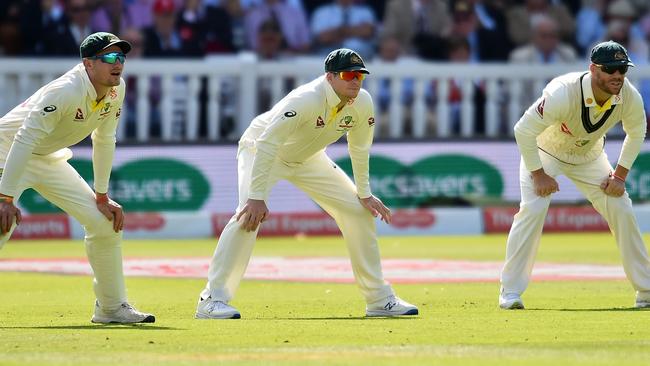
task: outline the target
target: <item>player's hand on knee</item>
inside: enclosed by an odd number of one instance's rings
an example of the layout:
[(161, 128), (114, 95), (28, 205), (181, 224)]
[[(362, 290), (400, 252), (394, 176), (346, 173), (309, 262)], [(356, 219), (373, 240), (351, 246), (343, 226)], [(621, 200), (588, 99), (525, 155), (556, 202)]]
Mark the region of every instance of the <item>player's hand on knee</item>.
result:
[(620, 197), (624, 194), (625, 190), (625, 183), (622, 181), (612, 176), (610, 176), (603, 181), (600, 186), (604, 193), (609, 196), (616, 197)]
[(371, 214), (375, 217), (379, 216), (381, 220), (389, 224), (392, 219), (392, 214), (389, 208), (386, 207), (380, 199), (374, 196), (372, 196), (365, 198), (358, 198), (363, 207), (369, 210)]
[(536, 171), (530, 173), (533, 180), (533, 184), (535, 192), (538, 196), (543, 197), (549, 196), (551, 194), (559, 191), (559, 185), (555, 179), (544, 172), (542, 168)]
[(97, 194), (96, 204), (98, 209), (108, 220), (113, 222), (113, 228), (115, 232), (119, 232), (123, 229), (124, 217), (122, 206), (116, 202), (112, 200), (106, 195)]
[(20, 210), (14, 205), (12, 201), (0, 201), (0, 233), (5, 234), (9, 232), (15, 217), (16, 224), (19, 225), (22, 218)]
[(245, 205), (241, 211), (237, 214), (236, 219), (238, 222), (243, 216), (244, 220), (241, 224), (242, 229), (248, 232), (255, 231), (260, 224), (265, 221), (267, 217), (269, 212), (264, 200), (248, 199)]

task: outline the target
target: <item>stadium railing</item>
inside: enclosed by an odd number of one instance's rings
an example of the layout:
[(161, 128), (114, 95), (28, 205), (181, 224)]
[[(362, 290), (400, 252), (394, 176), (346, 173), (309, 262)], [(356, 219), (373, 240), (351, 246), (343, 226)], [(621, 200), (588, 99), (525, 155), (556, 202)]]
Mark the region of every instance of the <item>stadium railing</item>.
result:
[[(259, 92), (260, 80), (266, 80), (270, 104), (279, 101), (288, 91), (287, 80), (291, 81), (290, 86), (307, 82), (323, 73), (321, 57), (306, 57), (274, 62), (258, 61), (254, 55), (245, 53), (231, 56), (214, 56), (199, 60), (183, 59), (129, 59), (124, 75), (127, 80), (137, 80), (137, 86), (129, 93), (136, 93), (130, 97), (132, 108), (123, 108), (123, 120), (131, 112), (135, 122), (134, 142), (151, 142), (150, 123), (160, 123), (160, 135), (157, 141), (170, 142), (181, 139), (185, 141), (226, 141), (236, 139), (260, 110)], [(400, 138), (404, 136), (404, 124), (410, 123), (410, 137), (417, 139), (451, 137), (476, 138), (474, 98), (475, 85), (478, 81), (485, 95), (485, 133), (480, 137), (501, 138), (512, 135), (512, 127), (524, 110), (533, 100), (521, 97), (527, 94), (537, 96), (550, 79), (565, 72), (586, 70), (587, 62), (554, 65), (472, 64), (435, 63), (412, 60), (395, 63), (369, 62), (368, 67), (373, 73), (363, 84), (373, 97), (377, 106), (379, 88), (384, 80), (390, 80), (388, 104), (385, 113), (377, 114), (377, 126), (384, 126), (387, 138)], [(77, 63), (78, 59), (1, 58), (0, 63), (0, 113), (5, 113), (28, 97), (41, 86), (65, 72)], [(650, 66), (638, 66), (628, 75), (634, 84), (650, 98), (644, 85), (650, 80)], [(456, 105), (449, 101), (451, 79), (458, 81), (463, 97)], [(404, 80), (411, 80), (412, 101), (406, 104), (401, 97)], [(158, 113), (152, 118), (151, 88), (156, 88), (159, 94)], [(224, 134), (222, 123), (228, 113), (233, 118), (234, 126), (230, 134)], [(459, 109), (459, 126), (452, 126), (451, 108)], [(125, 123), (121, 123), (117, 138), (122, 140), (126, 137)], [(206, 121), (204, 131), (200, 134), (199, 121), (202, 117)], [(174, 125), (179, 122), (183, 124), (181, 137)]]

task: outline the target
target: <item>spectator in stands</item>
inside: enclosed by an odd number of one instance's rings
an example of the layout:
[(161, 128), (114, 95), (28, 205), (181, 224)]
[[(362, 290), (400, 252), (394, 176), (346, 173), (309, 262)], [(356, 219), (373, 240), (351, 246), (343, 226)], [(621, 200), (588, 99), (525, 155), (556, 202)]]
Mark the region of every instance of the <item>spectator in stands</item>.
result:
[[(255, 51), (259, 61), (278, 61), (285, 57), (287, 53), (286, 43), (280, 26), (274, 19), (267, 19), (258, 28), (256, 41), (257, 47)], [(268, 77), (261, 77), (257, 79), (258, 87), (258, 114), (270, 109), (274, 103), (272, 92), (272, 79)], [(293, 85), (293, 80), (284, 80), (284, 84), (285, 89), (290, 89), (289, 84)]]
[(258, 39), (260, 26), (269, 21), (276, 23), (281, 32), (283, 42), (288, 50), (298, 53), (304, 53), (308, 51), (310, 47), (310, 36), (305, 13), (300, 9), (283, 0), (264, 0), (262, 3), (249, 10), (245, 18), (245, 29), (249, 47), (251, 50), (258, 50)]
[[(123, 118), (125, 126), (125, 135), (127, 139), (133, 139), (136, 137), (137, 121), (137, 104), (138, 96), (137, 87), (139, 78), (133, 75), (130, 75), (125, 78), (126, 84), (126, 92), (124, 102), (123, 102), (125, 114)], [(144, 54), (144, 37), (142, 31), (136, 28), (128, 28), (122, 32), (121, 40), (128, 41), (131, 46), (131, 50), (129, 53), (129, 60), (138, 59), (142, 58)]]
[(21, 53), (21, 35), (19, 22), (21, 13), (20, 5), (17, 1), (0, 3), (0, 55), (6, 54), (9, 55)]
[[(52, 29), (52, 25), (60, 20), (63, 15), (63, 8), (62, 3), (55, 0), (28, 0), (24, 1), (16, 1), (19, 5), (19, 12), (18, 17), (20, 22), (21, 54), (27, 55), (44, 54), (45, 29)], [(1, 10), (3, 14), (8, 14)]]
[[(393, 100), (392, 87), (392, 80), (389, 78), (383, 78), (378, 80), (378, 88), (376, 94), (377, 127), (376, 134), (383, 137), (387, 136), (389, 131), (389, 109), (392, 98)], [(390, 64), (399, 64), (403, 66), (414, 59), (408, 56), (404, 56), (403, 44), (399, 38), (391, 34), (381, 35), (378, 50), (378, 57), (374, 60), (379, 64), (385, 63)], [(414, 96), (414, 81), (411, 77), (401, 80), (401, 85), (399, 98), (403, 106), (411, 107)], [(412, 133), (410, 108), (406, 108), (404, 110), (403, 128), (399, 136), (404, 136)], [(396, 121), (391, 121), (391, 123), (399, 123)]]
[[(450, 113), (451, 134), (460, 135), (462, 131), (461, 122), (462, 118), (461, 109), (463, 99), (470, 96), (464, 95), (463, 88), (464, 78), (460, 77), (454, 77), (449, 79), (449, 93), (448, 98)], [(482, 80), (473, 80), (471, 94), (474, 113), (472, 135), (481, 135), (485, 133), (485, 104), (486, 98), (484, 84)], [(471, 58), (470, 49), (470, 43), (465, 37), (453, 35), (448, 42), (448, 61), (454, 63), (469, 63), (476, 62)]]
[(91, 22), (91, 27), (93, 30), (106, 31), (111, 31), (117, 34), (122, 34), (126, 29), (133, 28), (143, 29), (152, 25), (152, 21), (151, 0), (104, 0), (92, 15)]
[(198, 57), (205, 55), (205, 37), (206, 31), (205, 14), (205, 10), (202, 4), (201, 0), (184, 0), (183, 5), (178, 13), (176, 26), (183, 45), (183, 56), (192, 57)]
[[(531, 22), (532, 39), (530, 43), (516, 48), (510, 55), (510, 62), (514, 63), (530, 65), (531, 64), (542, 64), (571, 63), (577, 61), (577, 56), (575, 50), (570, 46), (564, 43), (559, 40), (559, 27), (556, 21), (546, 14), (539, 14), (532, 17)], [(524, 90), (521, 96), (521, 105), (526, 107), (533, 103), (537, 97), (541, 92), (541, 90), (535, 90), (533, 82), (526, 82), (524, 86)]]
[(79, 46), (86, 37), (91, 34), (90, 20), (91, 14), (91, 9), (88, 0), (66, 0), (65, 5), (64, 16), (58, 21), (49, 24), (44, 30), (43, 35), (43, 54), (49, 56), (77, 56), (79, 51)]
[(144, 29), (144, 53), (145, 57), (179, 57), (183, 55), (183, 44), (179, 33), (176, 28), (176, 23), (177, 11), (173, 0), (155, 0), (152, 7), (153, 17), (153, 26)]
[(386, 12), (383, 23), (382, 34), (398, 41), (404, 48), (406, 53), (415, 54), (426, 59), (444, 59), (444, 39), (450, 35), (451, 29), (451, 16), (446, 1), (442, 0), (413, 0), (409, 1), (399, 0), (390, 0), (387, 5)]
[(573, 44), (575, 36), (575, 22), (571, 14), (566, 6), (560, 2), (553, 2), (550, 0), (526, 0), (524, 4), (511, 7), (506, 13), (510, 38), (516, 46), (520, 46), (532, 41), (531, 22), (533, 15), (545, 14), (554, 19), (559, 26), (560, 39), (569, 44)]
[(474, 62), (479, 61), (502, 61), (506, 60), (511, 49), (511, 44), (504, 31), (497, 21), (499, 18), (499, 9), (495, 4), (490, 4), (490, 17), (486, 16), (488, 7), (483, 3), (473, 3), (469, 1), (459, 0), (454, 3), (452, 15), (452, 35), (459, 36), (465, 38), (469, 44), (469, 59)]
[(598, 42), (604, 34), (605, 28), (603, 20), (604, 18), (605, 4), (607, 0), (582, 0), (582, 7), (578, 12), (575, 20), (577, 29), (581, 30), (576, 35), (576, 43), (580, 54), (585, 55), (592, 45)]
[(317, 44), (317, 53), (322, 54), (326, 54), (334, 49), (342, 47), (357, 50), (362, 57), (371, 58), (374, 54), (374, 38), (377, 26), (376, 18), (371, 8), (365, 5), (357, 5), (354, 0), (335, 0), (330, 3), (317, 8), (312, 16), (311, 23), (311, 30)]
[(218, 53), (233, 53), (245, 47), (244, 12), (239, 0), (221, 0), (219, 4), (207, 4), (205, 10), (205, 21), (206, 27), (205, 32), (205, 51), (207, 54)]

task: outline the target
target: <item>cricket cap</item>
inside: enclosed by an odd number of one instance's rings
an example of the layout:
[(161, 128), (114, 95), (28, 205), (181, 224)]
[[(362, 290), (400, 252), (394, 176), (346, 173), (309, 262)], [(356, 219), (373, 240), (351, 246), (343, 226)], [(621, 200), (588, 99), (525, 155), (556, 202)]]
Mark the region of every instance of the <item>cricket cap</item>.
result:
[(345, 48), (340, 48), (329, 53), (325, 60), (325, 71), (328, 72), (357, 71), (367, 74), (371, 73), (366, 68), (363, 59), (353, 50)]
[(132, 47), (130, 43), (124, 40), (119, 39), (118, 37), (111, 33), (105, 32), (97, 32), (86, 37), (80, 46), (80, 54), (81, 58), (85, 58), (95, 56), (100, 52), (114, 45), (120, 47), (123, 53), (126, 54), (130, 51)]
[(592, 63), (599, 65), (612, 66), (624, 65), (633, 66), (635, 65), (630, 61), (626, 48), (612, 40), (600, 43), (593, 47), (590, 58)]

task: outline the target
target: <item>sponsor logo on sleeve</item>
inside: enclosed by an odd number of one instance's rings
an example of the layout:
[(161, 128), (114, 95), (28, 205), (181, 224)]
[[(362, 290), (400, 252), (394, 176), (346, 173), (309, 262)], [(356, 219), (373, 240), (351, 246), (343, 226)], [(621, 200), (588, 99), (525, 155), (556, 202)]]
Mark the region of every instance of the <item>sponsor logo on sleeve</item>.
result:
[(572, 132), (570, 130), (566, 124), (566, 122), (563, 122), (561, 125), (561, 132), (562, 132), (571, 136), (573, 136)]
[(44, 116), (48, 113), (54, 112), (57, 108), (57, 107), (53, 105), (49, 105), (49, 106), (44, 107), (42, 112), (41, 113), (42, 116)]
[(119, 108), (117, 112), (116, 113), (116, 118), (119, 118), (121, 114), (122, 108)]
[(291, 110), (284, 113), (284, 115), (285, 117), (290, 118), (294, 117), (298, 114), (293, 110)]
[(535, 109), (538, 115), (543, 118), (543, 114), (544, 110), (545, 99), (542, 99), (538, 104)]
[(375, 124), (375, 120), (374, 117), (369, 117), (368, 121), (368, 125), (371, 126), (373, 126)]
[(316, 128), (323, 128), (325, 125), (323, 118), (320, 116), (319, 115), (316, 121)]
[(74, 120), (77, 121), (83, 121), (84, 119), (83, 111), (79, 108), (77, 108)]

